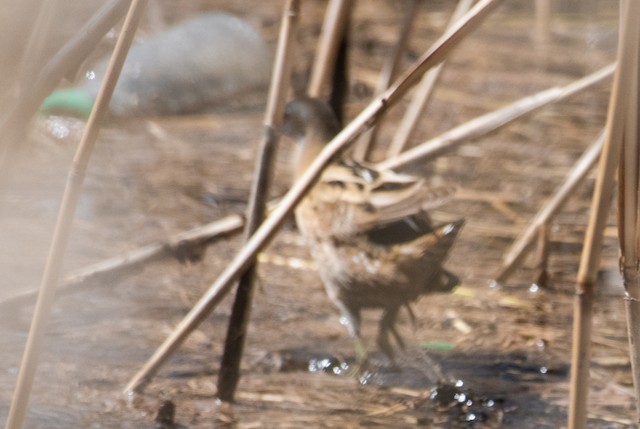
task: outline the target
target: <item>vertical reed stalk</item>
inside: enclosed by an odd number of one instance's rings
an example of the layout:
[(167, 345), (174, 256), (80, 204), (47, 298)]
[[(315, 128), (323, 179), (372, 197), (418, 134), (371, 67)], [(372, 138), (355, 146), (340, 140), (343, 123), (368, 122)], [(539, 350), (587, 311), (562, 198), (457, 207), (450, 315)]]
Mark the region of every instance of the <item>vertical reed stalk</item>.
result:
[(585, 239), (576, 285), (576, 294), (574, 300), (572, 363), (570, 385), (570, 400), (568, 418), (568, 429), (581, 429), (586, 427), (587, 415), (587, 403), (589, 383), (589, 368), (591, 352), (591, 330), (595, 283), (599, 264), (604, 230), (610, 209), (615, 179), (614, 175), (619, 162), (624, 132), (624, 121), (629, 101), (629, 93), (627, 86), (632, 79), (638, 79), (633, 74), (637, 64), (637, 43), (640, 13), (640, 2), (626, 0), (621, 18), (621, 42), (618, 48), (618, 67), (616, 71), (610, 100), (606, 126), (607, 140), (600, 160), (598, 176), (592, 202), (592, 211)]
[(535, 0), (535, 19), (534, 36), (535, 42), (539, 45), (547, 45), (550, 40), (551, 30), (552, 4), (551, 0)]
[[(248, 220), (245, 229), (246, 240), (255, 232), (264, 218), (278, 139), (277, 129), (281, 123), (287, 94), (287, 85), (290, 69), (292, 48), (296, 32), (299, 13), (299, 0), (288, 0), (284, 9), (278, 45), (265, 117), (265, 133), (260, 144), (247, 215)], [(232, 402), (240, 375), (239, 371), (249, 319), (254, 287), (257, 262), (247, 269), (240, 279), (227, 332), (218, 381), (218, 398), (223, 401)]]
[(333, 72), (337, 53), (342, 36), (344, 32), (352, 4), (352, 0), (331, 0), (328, 5), (316, 54), (307, 93), (310, 97), (319, 98), (323, 97), (326, 90), (329, 79)]
[(48, 256), (20, 369), (5, 429), (18, 429), (22, 428), (26, 415), (29, 397), (37, 368), (39, 356), (43, 346), (44, 334), (52, 305), (73, 218), (75, 212), (88, 162), (95, 143), (101, 121), (108, 109), (109, 102), (136, 30), (137, 25), (147, 0), (133, 0), (126, 17), (102, 86), (97, 98), (70, 169)]
[(18, 95), (24, 94), (28, 89), (37, 75), (37, 71), (41, 65), (40, 62), (44, 55), (44, 51), (47, 40), (50, 36), (50, 33), (54, 19), (55, 12), (58, 8), (58, 0), (48, 0), (41, 3), (39, 11), (31, 33), (25, 48), (25, 52), (20, 64), (19, 73), (20, 78), (18, 91)]
[(536, 256), (535, 254), (536, 262), (537, 277), (535, 280), (536, 284), (542, 287), (548, 287), (548, 263), (550, 250), (549, 247), (551, 228), (549, 223), (544, 223), (539, 226), (537, 234), (538, 234), (537, 241)]
[(618, 227), (621, 252), (620, 262), (625, 290), (625, 303), (632, 372), (636, 395), (636, 422), (640, 424), (640, 272), (639, 259), (640, 219), (639, 215), (640, 201), (638, 195), (639, 190), (640, 158), (638, 127), (639, 114), (638, 101), (639, 80), (640, 38), (640, 7), (637, 1), (626, 1), (623, 17), (626, 29), (623, 34), (624, 54), (628, 59), (629, 76), (624, 82), (627, 99), (626, 105), (619, 120), (623, 121), (622, 148), (619, 171)]

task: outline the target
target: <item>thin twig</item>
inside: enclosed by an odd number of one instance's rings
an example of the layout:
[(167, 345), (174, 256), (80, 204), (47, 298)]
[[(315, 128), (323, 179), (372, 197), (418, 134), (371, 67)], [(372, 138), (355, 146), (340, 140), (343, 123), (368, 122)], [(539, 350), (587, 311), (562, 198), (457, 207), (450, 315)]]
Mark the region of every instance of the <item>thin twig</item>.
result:
[(82, 62), (104, 36), (124, 15), (130, 0), (112, 0), (101, 7), (87, 22), (58, 52), (44, 67), (34, 82), (30, 84), (30, 90), (25, 92), (20, 98), (15, 106), (0, 122), (0, 186), (6, 180), (12, 169), (12, 156), (18, 149), (31, 119), (38, 109), (45, 97), (52, 91), (62, 78), (74, 74)]
[(539, 226), (538, 230), (537, 245), (535, 259), (536, 257), (536, 267), (537, 273), (535, 281), (536, 284), (542, 287), (548, 287), (548, 273), (549, 247), (551, 229), (549, 223), (544, 223)]
[(110, 99), (136, 30), (137, 25), (147, 0), (133, 0), (126, 17), (102, 86), (98, 95), (70, 169), (47, 260), (21, 365), (16, 386), (6, 424), (6, 429), (20, 429), (23, 425), (27, 410), (28, 401), (43, 344), (44, 334), (51, 309), (73, 218), (75, 212), (88, 162), (95, 143), (101, 121), (107, 111)]
[[(387, 158), (396, 156), (403, 151), (410, 137), (418, 123), (430, 98), (436, 83), (446, 63), (447, 62), (443, 62), (426, 73), (417, 87), (411, 102), (404, 115), (400, 123), (392, 141), (387, 150)], [(458, 4), (447, 26), (449, 28), (468, 11), (473, 3), (473, 0), (459, 0)]]
[[(264, 219), (278, 139), (277, 129), (281, 125), (287, 94), (287, 86), (291, 65), (292, 48), (296, 32), (300, 6), (298, 0), (288, 0), (283, 11), (281, 29), (265, 116), (265, 133), (260, 143), (247, 215), (248, 220), (245, 229), (245, 235), (247, 239), (254, 233)], [(218, 380), (218, 398), (223, 401), (233, 401), (240, 374), (240, 365), (249, 321), (257, 264), (257, 260), (242, 276), (239, 282), (228, 327)]]
[(312, 186), (323, 170), (335, 157), (342, 150), (372, 124), (380, 113), (396, 103), (419, 79), (424, 72), (444, 59), (449, 52), (479, 25), (482, 21), (503, 0), (483, 0), (461, 20), (456, 28), (442, 36), (396, 84), (383, 94), (374, 100), (327, 145), (283, 198), (280, 204), (262, 224), (214, 283), (183, 319), (169, 336), (127, 385), (124, 394), (132, 395), (146, 384), (167, 359), (218, 304), (229, 290), (230, 286), (253, 261), (259, 251), (267, 245), (286, 218)]
[[(405, 10), (397, 40), (393, 50), (385, 63), (381, 72), (375, 92), (375, 95), (379, 95), (387, 89), (397, 74), (398, 69), (402, 58), (402, 54), (405, 52), (411, 30), (415, 20), (418, 2), (417, 0), (405, 0)], [(376, 140), (378, 130), (381, 124), (379, 122), (367, 131), (354, 146), (352, 153), (353, 158), (357, 160), (368, 160)], [(442, 63), (430, 71), (440, 68)]]
[(522, 261), (527, 251), (534, 242), (539, 228), (549, 223), (552, 217), (558, 212), (575, 190), (582, 182), (597, 160), (601, 152), (604, 141), (604, 132), (598, 138), (584, 153), (567, 176), (567, 178), (550, 199), (534, 217), (526, 229), (514, 243), (504, 257), (504, 261), (498, 275), (495, 278), (497, 283), (504, 283)]
[(549, 104), (559, 102), (584, 90), (596, 84), (609, 77), (615, 69), (614, 63), (570, 84), (563, 87), (554, 87), (519, 100), (497, 110), (471, 120), (402, 153), (377, 164), (377, 168), (384, 169), (396, 169), (411, 163), (432, 159), (455, 148), (466, 141), (482, 136), (497, 130), (515, 120)]
[[(232, 215), (219, 220), (173, 235), (165, 241), (144, 246), (134, 249), (116, 257), (110, 258), (72, 272), (61, 282), (56, 291), (58, 295), (72, 292), (78, 287), (95, 278), (107, 274), (111, 274), (134, 268), (139, 265), (167, 255), (174, 255), (176, 251), (183, 251), (190, 248), (197, 247), (212, 243), (216, 238), (237, 232), (244, 226), (244, 217), (237, 215)], [(0, 307), (19, 306), (29, 302), (37, 295), (39, 289), (31, 289), (1, 300)]]

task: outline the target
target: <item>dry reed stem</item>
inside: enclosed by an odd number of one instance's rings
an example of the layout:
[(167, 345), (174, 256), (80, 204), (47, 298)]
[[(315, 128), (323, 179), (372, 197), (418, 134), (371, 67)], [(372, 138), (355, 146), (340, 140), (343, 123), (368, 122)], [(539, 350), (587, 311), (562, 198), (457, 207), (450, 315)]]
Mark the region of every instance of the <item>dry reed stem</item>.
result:
[(381, 99), (386, 99), (386, 103), (395, 104), (398, 98), (402, 98), (410, 88), (414, 86), (422, 77), (427, 70), (439, 64), (446, 59), (452, 49), (456, 46), (475, 29), (477, 24), (499, 5), (504, 0), (480, 0), (474, 7), (452, 26), (445, 31), (444, 35), (440, 37), (432, 47), (416, 61), (416, 64), (404, 73), (381, 97)]
[(632, 47), (634, 38), (632, 32), (638, 32), (638, 24), (630, 24), (624, 23), (640, 16), (637, 11), (634, 16), (629, 9), (640, 7), (640, 3), (633, 1), (625, 1), (625, 12), (621, 13), (621, 43), (619, 43), (617, 56), (619, 64), (615, 74), (607, 118), (606, 130), (607, 136), (599, 164), (599, 170), (592, 202), (591, 213), (584, 243), (576, 284), (576, 294), (574, 300), (574, 312), (572, 342), (572, 356), (568, 421), (568, 429), (577, 429), (586, 427), (587, 413), (587, 401), (589, 386), (589, 368), (591, 353), (591, 330), (595, 283), (600, 260), (603, 235), (610, 209), (615, 179), (614, 175), (619, 162), (620, 150), (624, 125), (623, 121), (628, 100), (627, 84), (632, 78), (633, 62), (637, 60), (637, 54)]
[(0, 123), (0, 187), (12, 171), (12, 156), (19, 148), (30, 120), (37, 111), (45, 97), (52, 91), (62, 78), (75, 72), (81, 63), (103, 37), (126, 12), (130, 0), (112, 0), (101, 7), (87, 22), (58, 52), (44, 67), (37, 77), (34, 82), (30, 83), (30, 90), (22, 94), (16, 105)]
[[(69, 293), (93, 278), (107, 274), (120, 272), (137, 266), (155, 259), (164, 255), (173, 255), (176, 250), (201, 246), (212, 243), (217, 238), (240, 231), (244, 224), (243, 216), (231, 215), (217, 221), (175, 234), (164, 241), (140, 247), (127, 252), (119, 256), (113, 257), (71, 272), (56, 289), (56, 294)], [(1, 300), (0, 307), (19, 306), (29, 302), (37, 295), (39, 289), (31, 289)]]
[[(387, 158), (396, 156), (404, 150), (410, 137), (422, 116), (424, 111), (446, 62), (442, 63), (430, 70), (426, 73), (417, 87), (412, 99), (405, 113), (387, 150)], [(446, 28), (451, 27), (462, 15), (468, 11), (473, 3), (473, 0), (459, 0), (459, 1)]]
[(535, 26), (534, 33), (535, 41), (540, 45), (545, 45), (549, 43), (551, 38), (552, 0), (535, 0)]
[(622, 134), (619, 174), (618, 223), (621, 254), (620, 262), (625, 290), (625, 303), (631, 365), (636, 398), (636, 422), (640, 424), (640, 269), (638, 265), (639, 219), (638, 215), (639, 205), (638, 195), (639, 187), (639, 167), (638, 105), (639, 74), (638, 63), (640, 55), (640, 4), (635, 1), (625, 1), (623, 40), (625, 58), (628, 76), (626, 80), (621, 80), (622, 90), (627, 93), (625, 103), (616, 122), (621, 122)]
[(517, 267), (523, 260), (527, 252), (535, 241), (539, 229), (550, 222), (551, 219), (562, 207), (575, 190), (582, 182), (597, 160), (601, 152), (605, 137), (603, 132), (596, 140), (583, 154), (569, 173), (566, 179), (549, 200), (531, 220), (529, 225), (511, 247), (503, 259), (503, 264), (495, 278), (497, 283), (504, 283)]
[(611, 75), (615, 69), (616, 65), (612, 64), (570, 84), (562, 87), (554, 87), (521, 99), (504, 107), (471, 120), (402, 153), (397, 156), (376, 164), (377, 169), (395, 169), (417, 161), (427, 161), (453, 149), (466, 141), (483, 136), (500, 128), (525, 115), (552, 103), (556, 103), (576, 94), (600, 82)]
[(33, 81), (37, 76), (37, 72), (41, 66), (40, 62), (44, 55), (45, 44), (50, 36), (55, 12), (58, 8), (58, 0), (50, 0), (42, 2), (40, 6), (33, 28), (28, 40), (20, 65), (18, 74), (21, 78), (19, 82), (18, 94), (25, 94), (29, 89)]
[(137, 25), (147, 0), (133, 0), (126, 17), (124, 25), (119, 37), (103, 83), (88, 121), (70, 169), (47, 260), (20, 369), (6, 424), (6, 429), (20, 429), (23, 425), (27, 410), (30, 393), (42, 348), (45, 331), (52, 305), (72, 222), (81, 190), (82, 183), (91, 153), (95, 143), (101, 121), (108, 109), (110, 99), (136, 30)]
[(331, 0), (327, 7), (320, 37), (308, 88), (307, 93), (310, 97), (319, 98), (323, 97), (328, 85), (329, 80), (333, 72), (337, 52), (348, 18), (350, 10), (352, 6), (352, 0)]
[(624, 125), (621, 158), (620, 156), (619, 175), (618, 223), (621, 254), (621, 266), (628, 298), (633, 300), (640, 299), (640, 286), (636, 280), (638, 268), (638, 171), (638, 146), (637, 120), (638, 116), (637, 99), (638, 82), (636, 78), (638, 71), (637, 62), (633, 64), (632, 79), (626, 83), (625, 89), (628, 93), (628, 100), (624, 118)]
[(405, 0), (406, 5), (397, 40), (392, 52), (382, 68), (378, 84), (376, 90), (376, 96), (385, 91), (393, 81), (399, 69), (403, 54), (406, 48), (416, 15), (418, 3), (418, 0)]
[(550, 223), (545, 223), (539, 226), (537, 231), (536, 252), (535, 256), (537, 275), (534, 283), (544, 288), (548, 286), (548, 263), (550, 251), (549, 245), (551, 230)]
[[(638, 250), (638, 230), (638, 160), (637, 121), (638, 117), (637, 98), (638, 83), (637, 79), (638, 71), (638, 62), (631, 62), (630, 80), (625, 82), (625, 90), (628, 95), (625, 111), (623, 113), (623, 136), (619, 170), (618, 224), (621, 253), (623, 264), (623, 274), (627, 272), (631, 273), (637, 270)], [(634, 39), (629, 43), (635, 43), (626, 55), (638, 57), (637, 48), (638, 41)], [(626, 290), (635, 299), (640, 299), (640, 290)]]
[(450, 51), (479, 25), (482, 21), (502, 0), (481, 0), (455, 27), (440, 38), (416, 63), (402, 78), (387, 91), (373, 101), (327, 145), (282, 199), (281, 203), (261, 225), (216, 280), (140, 370), (125, 387), (125, 394), (132, 395), (146, 384), (168, 358), (216, 306), (228, 292), (231, 285), (251, 264), (259, 251), (263, 249), (273, 237), (286, 218), (293, 210), (297, 204), (311, 188), (324, 169), (335, 157), (342, 150), (372, 124), (383, 111), (396, 103), (419, 79), (425, 71), (442, 61)]
[[(384, 92), (389, 86), (396, 75), (404, 52), (409, 39), (409, 35), (413, 26), (416, 15), (418, 0), (405, 0), (405, 10), (397, 40), (392, 52), (384, 64), (378, 80), (374, 95), (378, 95)], [(380, 121), (362, 135), (359, 141), (355, 144), (352, 153), (352, 157), (356, 160), (367, 160), (376, 141), (377, 133), (382, 121)], [(440, 64), (435, 68), (441, 68)]]
[[(300, 10), (299, 0), (288, 0), (285, 5), (281, 21), (282, 22), (264, 121), (265, 133), (259, 145), (258, 154), (247, 212), (247, 223), (245, 229), (246, 240), (252, 235), (264, 219), (267, 205), (267, 197), (271, 181), (276, 150), (279, 137), (276, 129), (280, 126), (284, 112), (287, 93), (287, 85), (290, 73), (292, 55)], [(218, 380), (218, 399), (232, 402), (240, 376), (240, 366), (249, 320), (254, 288), (256, 268), (258, 261), (254, 262), (242, 276), (239, 282), (228, 327)]]

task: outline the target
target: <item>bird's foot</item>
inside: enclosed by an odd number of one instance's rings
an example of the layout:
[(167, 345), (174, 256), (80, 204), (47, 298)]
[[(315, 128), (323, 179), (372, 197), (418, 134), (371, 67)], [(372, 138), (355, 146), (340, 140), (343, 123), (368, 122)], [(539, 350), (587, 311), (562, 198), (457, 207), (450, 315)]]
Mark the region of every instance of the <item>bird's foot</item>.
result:
[(356, 335), (354, 338), (354, 343), (355, 355), (356, 359), (354, 363), (350, 366), (348, 373), (350, 377), (361, 379), (368, 372), (369, 364), (368, 353), (365, 346), (364, 342), (360, 336)]

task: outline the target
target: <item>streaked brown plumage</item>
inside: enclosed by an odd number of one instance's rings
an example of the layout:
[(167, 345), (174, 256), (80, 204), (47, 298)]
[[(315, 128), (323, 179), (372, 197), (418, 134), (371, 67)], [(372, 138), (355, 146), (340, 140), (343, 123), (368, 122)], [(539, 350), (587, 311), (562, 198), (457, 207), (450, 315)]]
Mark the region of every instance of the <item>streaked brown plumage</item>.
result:
[[(410, 303), (425, 294), (450, 291), (457, 283), (457, 278), (443, 269), (442, 265), (464, 221), (434, 226), (425, 210), (441, 204), (449, 192), (441, 188), (429, 189), (421, 178), (379, 170), (343, 157), (328, 167), (314, 187), (296, 209), (295, 216), (299, 229), (306, 239), (329, 297), (340, 310), (349, 332), (356, 340), (356, 350), (362, 359), (366, 354), (360, 338), (360, 313), (362, 309), (376, 308), (384, 310), (380, 325), (378, 343), (383, 352), (392, 359), (393, 352), (389, 339), (390, 332), (401, 347), (403, 343), (395, 328), (396, 318), (401, 307), (405, 306), (410, 310)], [(303, 99), (289, 103), (285, 115), (284, 132), (297, 141), (299, 154), (296, 160), (296, 175), (300, 174), (338, 131), (337, 123), (330, 110), (323, 102), (312, 99)]]

